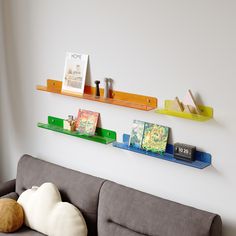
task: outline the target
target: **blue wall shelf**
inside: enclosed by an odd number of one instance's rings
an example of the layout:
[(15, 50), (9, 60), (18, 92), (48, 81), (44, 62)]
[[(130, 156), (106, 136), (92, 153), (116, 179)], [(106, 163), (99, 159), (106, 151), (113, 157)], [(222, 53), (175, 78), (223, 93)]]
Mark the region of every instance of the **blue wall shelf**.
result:
[(148, 151), (142, 150), (144, 149), (139, 149), (134, 147), (130, 147), (129, 145), (129, 141), (130, 135), (126, 134), (123, 134), (123, 141), (122, 143), (118, 142), (113, 142), (113, 146), (119, 148), (127, 150), (134, 152), (143, 154), (149, 156), (173, 162), (200, 169), (203, 169), (210, 165), (211, 165), (211, 154), (203, 152), (197, 151), (196, 150), (195, 157), (195, 161), (191, 162), (179, 160), (175, 159), (173, 155), (173, 145), (169, 144), (167, 146), (166, 153), (165, 153), (162, 155)]

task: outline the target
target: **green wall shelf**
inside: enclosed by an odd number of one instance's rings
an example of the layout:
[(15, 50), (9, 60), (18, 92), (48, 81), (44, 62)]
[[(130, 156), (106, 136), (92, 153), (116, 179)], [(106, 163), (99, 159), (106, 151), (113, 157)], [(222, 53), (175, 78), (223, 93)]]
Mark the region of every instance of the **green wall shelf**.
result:
[(181, 112), (174, 110), (171, 109), (173, 101), (174, 100), (165, 100), (164, 107), (163, 109), (158, 109), (154, 112), (161, 114), (167, 115), (174, 116), (182, 118), (189, 119), (197, 121), (206, 121), (213, 118), (213, 108), (205, 106), (199, 105), (198, 106), (201, 111), (201, 114), (194, 114), (185, 112)]
[(71, 131), (63, 129), (63, 119), (55, 117), (49, 116), (48, 117), (48, 124), (40, 123), (37, 124), (38, 127), (61, 133), (88, 140), (101, 143), (104, 144), (108, 144), (113, 142), (116, 141), (116, 132), (114, 131), (101, 128), (96, 128), (96, 131), (94, 136), (92, 136), (82, 135), (75, 131)]

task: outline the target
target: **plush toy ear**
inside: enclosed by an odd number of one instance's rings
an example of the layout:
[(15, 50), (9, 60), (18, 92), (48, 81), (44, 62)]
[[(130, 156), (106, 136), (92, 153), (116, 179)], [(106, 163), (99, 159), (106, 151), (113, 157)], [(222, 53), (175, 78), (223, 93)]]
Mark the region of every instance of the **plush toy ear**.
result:
[(2, 198), (4, 199), (0, 199), (0, 232), (8, 233), (13, 232), (17, 230), (23, 225), (24, 219), (24, 215), (22, 207), (14, 200), (6, 198)]

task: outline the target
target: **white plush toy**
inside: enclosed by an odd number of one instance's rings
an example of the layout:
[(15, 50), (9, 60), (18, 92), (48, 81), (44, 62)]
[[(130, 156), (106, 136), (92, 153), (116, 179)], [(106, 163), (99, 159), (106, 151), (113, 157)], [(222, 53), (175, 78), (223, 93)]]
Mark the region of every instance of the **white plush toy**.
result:
[(61, 197), (59, 192), (57, 188), (54, 184), (50, 183), (45, 183), (38, 187), (34, 186), (21, 194), (17, 202), (23, 207), (25, 216), (25, 224), (32, 229), (40, 232), (47, 235), (52, 236), (87, 236), (87, 227), (84, 219), (80, 211), (76, 207), (69, 203), (61, 201)]

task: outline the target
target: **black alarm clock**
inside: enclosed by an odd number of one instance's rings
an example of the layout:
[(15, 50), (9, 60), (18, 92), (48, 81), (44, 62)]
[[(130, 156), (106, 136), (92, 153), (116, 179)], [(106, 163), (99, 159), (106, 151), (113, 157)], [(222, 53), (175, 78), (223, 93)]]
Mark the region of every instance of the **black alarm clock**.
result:
[(174, 146), (174, 156), (177, 160), (178, 159), (186, 161), (191, 161), (191, 162), (195, 160), (195, 157), (196, 147), (194, 146), (181, 143), (175, 143)]

